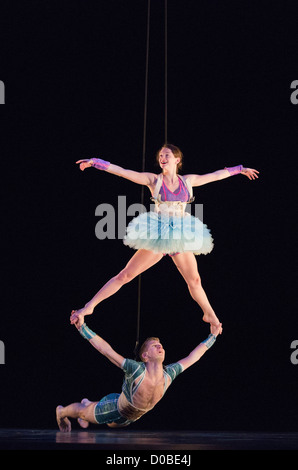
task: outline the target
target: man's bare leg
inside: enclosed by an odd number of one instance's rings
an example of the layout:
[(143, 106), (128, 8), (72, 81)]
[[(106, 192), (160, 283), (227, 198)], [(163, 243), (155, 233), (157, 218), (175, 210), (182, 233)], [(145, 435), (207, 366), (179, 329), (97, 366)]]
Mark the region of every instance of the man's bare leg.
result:
[[(89, 426), (89, 422), (81, 418), (78, 418), (77, 420), (80, 426), (85, 429)], [(81, 403), (87, 406), (91, 404), (92, 402), (90, 401), (86, 398), (85, 398), (81, 400)]]
[(98, 424), (94, 417), (94, 409), (97, 403), (98, 402), (93, 402), (82, 400), (83, 403), (74, 403), (69, 405), (65, 407), (61, 406), (61, 405), (56, 408), (56, 415), (57, 421), (60, 431), (65, 432), (71, 432), (71, 424), (68, 418), (72, 418), (77, 419), (79, 418), (86, 422), (91, 423)]

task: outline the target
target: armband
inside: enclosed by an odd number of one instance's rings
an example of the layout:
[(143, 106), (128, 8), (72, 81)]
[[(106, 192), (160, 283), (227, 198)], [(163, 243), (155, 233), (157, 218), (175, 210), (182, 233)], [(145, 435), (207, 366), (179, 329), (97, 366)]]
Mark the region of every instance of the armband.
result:
[(103, 159), (95, 158), (91, 158), (90, 161), (91, 165), (97, 169), (101, 170), (106, 171), (110, 165), (110, 162), (102, 160)]
[(243, 168), (243, 165), (237, 165), (239, 166), (231, 167), (225, 167), (225, 171), (226, 169), (230, 174), (232, 176), (236, 175), (242, 172)]
[(201, 343), (204, 344), (207, 348), (208, 349), (214, 344), (216, 340), (216, 336), (212, 334), (209, 334), (209, 335), (206, 340), (205, 340)]
[(87, 323), (83, 323), (83, 324), (78, 330), (83, 338), (89, 341), (91, 339), (95, 336), (96, 336), (96, 333), (93, 332), (86, 324)]

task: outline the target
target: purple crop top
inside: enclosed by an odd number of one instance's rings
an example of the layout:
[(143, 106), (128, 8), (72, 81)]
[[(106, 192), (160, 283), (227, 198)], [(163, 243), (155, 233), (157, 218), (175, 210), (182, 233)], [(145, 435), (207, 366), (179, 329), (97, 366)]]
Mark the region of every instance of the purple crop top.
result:
[(161, 201), (176, 201), (187, 202), (189, 199), (189, 193), (183, 181), (179, 177), (179, 187), (175, 192), (169, 191), (163, 179), (159, 194), (161, 197)]

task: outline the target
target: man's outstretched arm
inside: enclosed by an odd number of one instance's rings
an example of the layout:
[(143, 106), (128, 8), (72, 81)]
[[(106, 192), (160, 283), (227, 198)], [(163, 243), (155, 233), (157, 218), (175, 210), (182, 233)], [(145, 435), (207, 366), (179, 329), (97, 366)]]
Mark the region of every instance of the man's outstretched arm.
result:
[(184, 371), (185, 370), (192, 365), (197, 362), (214, 343), (216, 340), (216, 338), (220, 331), (222, 326), (220, 323), (219, 325), (215, 326), (211, 326), (211, 333), (206, 340), (202, 341), (188, 356), (178, 361), (182, 366)]
[(102, 338), (94, 332), (89, 328), (87, 327), (86, 323), (82, 323), (78, 321), (74, 324), (84, 339), (88, 340), (91, 345), (96, 349), (103, 355), (109, 359), (112, 363), (121, 368), (125, 358), (112, 349), (109, 343), (108, 343)]

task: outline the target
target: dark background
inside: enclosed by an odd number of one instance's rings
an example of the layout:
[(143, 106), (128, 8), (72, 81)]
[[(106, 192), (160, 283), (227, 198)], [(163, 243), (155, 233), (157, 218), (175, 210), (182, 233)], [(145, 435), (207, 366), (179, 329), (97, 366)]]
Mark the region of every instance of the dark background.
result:
[[(103, 202), (117, 206), (118, 195), (127, 195), (127, 205), (141, 201), (141, 187), (93, 168), (80, 173), (75, 161), (96, 155), (126, 168), (142, 170), (147, 4), (145, 0), (31, 1), (1, 3), (1, 79), (5, 84), (6, 105), (1, 107), (2, 253), (2, 286), (0, 339), (5, 343), (6, 363), (0, 367), (0, 427), (55, 428), (55, 408), (88, 397), (91, 401), (121, 389), (122, 373), (88, 345), (69, 324), (70, 310), (82, 307), (108, 279), (121, 270), (134, 252), (118, 240), (97, 240), (95, 208)], [(290, 83), (297, 78), (297, 1), (168, 1), (168, 140), (181, 148), (185, 156), (184, 173), (205, 173), (240, 164), (260, 170), (260, 180), (250, 181), (242, 175), (195, 189), (196, 202), (204, 204), (204, 221), (212, 232), (216, 245), (211, 254), (197, 258), (203, 285), (225, 331), (205, 358), (178, 378), (155, 409), (132, 426), (136, 429), (168, 429), (297, 431), (297, 367), (290, 362), (291, 342), (298, 339), (296, 297), (296, 204), (298, 107), (290, 102)], [(141, 341), (152, 334), (160, 337), (166, 350), (167, 364), (186, 356), (208, 333), (208, 326), (201, 321), (201, 312), (188, 293), (186, 285), (169, 257), (142, 275)], [(164, 1), (152, 0), (151, 7), (146, 171), (157, 172), (155, 153), (164, 141)], [(137, 279), (97, 307), (87, 324), (123, 355), (132, 358), (136, 337)], [(149, 208), (149, 191), (145, 189), (145, 200)]]

